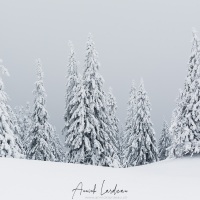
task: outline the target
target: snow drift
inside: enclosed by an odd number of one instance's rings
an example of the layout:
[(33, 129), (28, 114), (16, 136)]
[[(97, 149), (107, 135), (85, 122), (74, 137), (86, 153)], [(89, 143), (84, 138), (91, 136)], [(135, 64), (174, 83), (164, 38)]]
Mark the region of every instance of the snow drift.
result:
[[(96, 193), (83, 193), (80, 196), (80, 191), (76, 192), (73, 198), (78, 200), (87, 199), (116, 199), (145, 200), (149, 199), (156, 200), (180, 200), (198, 199), (200, 195), (199, 183), (200, 177), (199, 168), (200, 170), (200, 160), (197, 156), (196, 158), (187, 158), (164, 161), (148, 165), (124, 169), (120, 169), (71, 164), (36, 161), (12, 159), (6, 158), (0, 158), (0, 199), (5, 200), (68, 200), (72, 199), (73, 194), (72, 190), (76, 188), (80, 182), (82, 182), (84, 190), (92, 190), (96, 183)], [(105, 192), (107, 190), (113, 190), (117, 184), (118, 190), (127, 190), (127, 193), (109, 194), (101, 195), (101, 189)], [(105, 181), (102, 189), (102, 182)]]

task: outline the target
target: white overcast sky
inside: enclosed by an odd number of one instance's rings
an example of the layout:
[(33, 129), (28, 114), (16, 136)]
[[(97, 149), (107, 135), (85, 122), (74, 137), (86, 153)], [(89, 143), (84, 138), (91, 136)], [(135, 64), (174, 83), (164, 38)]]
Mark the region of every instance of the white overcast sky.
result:
[(67, 45), (69, 40), (73, 41), (76, 51), (78, 60), (80, 61), (79, 70), (83, 71), (86, 42), (87, 36), (90, 31), (93, 34), (101, 65), (100, 72), (105, 80), (105, 89), (111, 86), (118, 103), (118, 115), (123, 125), (126, 115), (126, 111), (130, 88), (133, 78), (137, 84), (142, 76), (152, 105), (152, 118), (157, 136), (160, 134), (163, 118), (170, 120), (172, 111), (175, 106), (174, 101), (178, 94), (178, 89), (183, 87), (191, 47), (192, 27), (200, 30), (200, 0), (126, 0), (53, 0), (34, 0), (30, 1), (24, 0), (0, 0), (0, 57), (4, 60), (4, 64), (9, 70), (11, 78), (4, 78), (6, 85), (6, 90), (11, 99), (10, 103), (13, 107), (19, 105), (23, 105), (28, 101), (33, 102), (33, 98), (32, 91), (34, 87), (35, 78), (35, 58), (41, 58), (43, 65), (45, 76), (45, 85), (48, 96), (47, 103), (51, 123), (56, 126), (59, 133), (63, 126), (64, 100), (67, 66), (69, 49)]

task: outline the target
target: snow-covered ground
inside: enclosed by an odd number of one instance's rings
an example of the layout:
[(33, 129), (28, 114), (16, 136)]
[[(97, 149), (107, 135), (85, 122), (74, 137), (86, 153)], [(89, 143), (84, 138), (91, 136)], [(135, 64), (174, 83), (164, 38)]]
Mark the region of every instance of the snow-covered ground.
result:
[[(164, 161), (144, 166), (142, 166), (126, 169), (118, 169), (80, 165), (61, 163), (35, 161), (21, 160), (16, 159), (0, 158), (0, 200), (68, 200), (72, 199), (73, 194), (72, 190), (76, 188), (81, 181), (84, 189), (88, 190), (93, 188), (96, 183), (96, 190), (95, 194), (91, 193), (83, 193), (80, 196), (80, 191), (77, 191), (74, 196), (74, 199), (80, 200), (85, 199), (119, 199), (142, 200), (181, 200), (200, 199), (200, 157), (188, 158)], [(128, 190), (128, 193), (118, 194), (107, 194), (101, 195), (101, 192), (103, 193), (108, 189), (114, 189), (116, 184), (119, 190)], [(103, 180), (105, 180), (103, 187), (101, 191)], [(81, 185), (80, 183), (79, 188), (80, 190)]]

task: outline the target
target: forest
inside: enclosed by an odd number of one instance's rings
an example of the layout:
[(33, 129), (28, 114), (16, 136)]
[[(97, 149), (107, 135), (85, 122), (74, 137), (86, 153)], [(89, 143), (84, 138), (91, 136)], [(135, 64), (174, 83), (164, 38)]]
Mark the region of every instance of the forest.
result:
[[(24, 106), (18, 106), (12, 109), (9, 103), (9, 98), (5, 90), (2, 75), (10, 76), (8, 70), (1, 61), (0, 68), (1, 73), (0, 86), (0, 157), (8, 157), (34, 160), (60, 162), (122, 168), (132, 167), (151, 163), (171, 158), (178, 158), (184, 156), (198, 154), (200, 151), (200, 41), (195, 30), (193, 34), (191, 53), (188, 64), (187, 76), (183, 85), (183, 89), (179, 91), (176, 101), (176, 106), (172, 113), (171, 122), (164, 121), (159, 141), (156, 141), (154, 128), (151, 119), (151, 105), (142, 78), (138, 89), (133, 81), (130, 87), (129, 99), (127, 101), (127, 115), (125, 124), (121, 125), (117, 116), (117, 103), (111, 88), (107, 94), (104, 90), (104, 81), (99, 71), (100, 66), (92, 35), (89, 34), (86, 46), (86, 50), (83, 75), (79, 73), (75, 50), (72, 42), (69, 42), (70, 52), (67, 69), (65, 99), (65, 108), (63, 108), (63, 126), (62, 133), (57, 132), (55, 127), (49, 121), (49, 117), (46, 105), (46, 93), (44, 85), (44, 74), (41, 59), (36, 59), (36, 78), (35, 87), (33, 93), (33, 107), (28, 103)], [(60, 139), (61, 134), (65, 137), (64, 145)]]

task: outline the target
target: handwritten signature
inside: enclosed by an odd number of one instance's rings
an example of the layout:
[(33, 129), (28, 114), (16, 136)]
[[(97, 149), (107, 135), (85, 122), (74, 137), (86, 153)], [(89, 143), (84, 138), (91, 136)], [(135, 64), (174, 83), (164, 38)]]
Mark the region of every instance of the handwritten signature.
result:
[(111, 189), (106, 189), (105, 185), (105, 181), (104, 179), (101, 185), (100, 190), (99, 192), (97, 189), (97, 184), (93, 184), (95, 185), (90, 189), (85, 189), (83, 183), (84, 182), (80, 182), (75, 189), (72, 190), (73, 196), (72, 194), (72, 199), (74, 199), (75, 195), (79, 194), (80, 196), (84, 193), (91, 194), (93, 195), (98, 194), (102, 196), (107, 195), (115, 195), (128, 193), (128, 190), (122, 189), (118, 189), (118, 184), (114, 184), (116, 185)]

